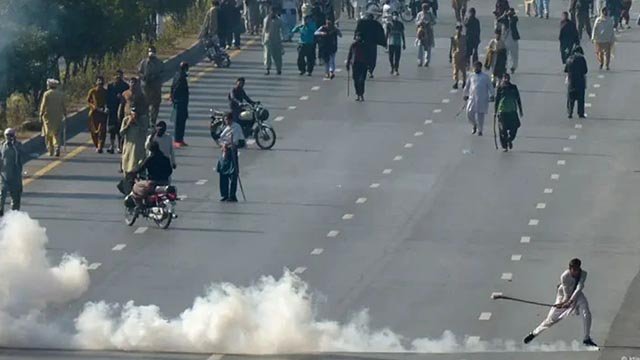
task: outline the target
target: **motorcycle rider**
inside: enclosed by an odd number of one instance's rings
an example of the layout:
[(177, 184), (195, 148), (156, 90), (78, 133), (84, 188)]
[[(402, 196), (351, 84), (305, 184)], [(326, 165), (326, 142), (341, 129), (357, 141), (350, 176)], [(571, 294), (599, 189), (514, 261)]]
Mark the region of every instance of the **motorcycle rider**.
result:
[(146, 172), (147, 176), (147, 180), (137, 180), (134, 185), (132, 192), (137, 206), (141, 206), (143, 201), (152, 192), (153, 192), (156, 186), (163, 186), (170, 185), (170, 177), (173, 171), (173, 167), (170, 160), (162, 152), (159, 145), (156, 141), (152, 141), (149, 147), (150, 155), (141, 163), (136, 171), (138, 175)]
[(251, 98), (250, 99), (244, 90), (245, 78), (241, 77), (236, 80), (235, 85), (230, 92), (228, 96), (229, 103), (231, 112), (231, 116), (233, 117), (233, 121), (238, 123), (243, 127), (252, 125), (252, 121), (246, 121), (240, 120), (240, 114), (243, 109), (243, 103), (246, 102), (252, 105), (257, 104)]

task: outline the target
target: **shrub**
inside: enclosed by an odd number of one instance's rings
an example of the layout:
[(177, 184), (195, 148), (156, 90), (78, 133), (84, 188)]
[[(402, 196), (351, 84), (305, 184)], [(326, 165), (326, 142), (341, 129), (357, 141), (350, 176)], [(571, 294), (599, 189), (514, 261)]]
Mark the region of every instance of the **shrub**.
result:
[(33, 114), (34, 105), (34, 101), (32, 96), (19, 93), (14, 93), (7, 99), (6, 122), (5, 122), (7, 127), (20, 128), (22, 124), (26, 122)]

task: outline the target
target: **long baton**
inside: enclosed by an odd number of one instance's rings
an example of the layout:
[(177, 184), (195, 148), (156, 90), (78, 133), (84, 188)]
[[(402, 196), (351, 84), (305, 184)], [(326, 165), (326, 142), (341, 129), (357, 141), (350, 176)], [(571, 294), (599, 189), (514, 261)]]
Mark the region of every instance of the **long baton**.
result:
[(494, 300), (500, 300), (498, 299), (508, 300), (535, 305), (547, 307), (553, 307), (556, 305), (554, 304), (544, 303), (540, 302), (527, 300), (508, 296), (502, 295), (493, 295), (492, 298)]
[(496, 122), (497, 114), (494, 112), (493, 130), (495, 150), (496, 149), (497, 151), (498, 147), (497, 143), (496, 126)]
[(66, 155), (67, 153), (67, 146), (66, 148), (67, 142), (67, 120), (66, 115), (63, 120), (63, 151)]
[(347, 97), (351, 96), (350, 95), (350, 67), (348, 67), (347, 72)]

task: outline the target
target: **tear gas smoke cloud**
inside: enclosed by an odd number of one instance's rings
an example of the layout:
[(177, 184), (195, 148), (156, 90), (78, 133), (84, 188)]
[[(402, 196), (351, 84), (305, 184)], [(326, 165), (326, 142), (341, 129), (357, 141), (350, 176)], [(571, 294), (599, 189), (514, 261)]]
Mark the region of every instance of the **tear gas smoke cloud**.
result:
[[(368, 311), (361, 311), (345, 323), (319, 319), (307, 284), (288, 271), (279, 279), (267, 276), (263, 277), (250, 287), (239, 287), (229, 283), (211, 285), (203, 296), (197, 297), (191, 306), (175, 318), (167, 318), (156, 305), (140, 306), (130, 302), (123, 305), (94, 302), (87, 303), (75, 320), (75, 330), (73, 334), (64, 335), (53, 321), (47, 321), (43, 313), (46, 307), (64, 303), (78, 298), (88, 287), (89, 279), (85, 260), (77, 256), (65, 256), (59, 265), (51, 266), (45, 256), (46, 233), (36, 222), (23, 213), (10, 213), (0, 223), (0, 345), (39, 347), (234, 353), (297, 353), (330, 351), (379, 352), (438, 352), (523, 351), (522, 347), (514, 341), (474, 341), (470, 338), (458, 339), (448, 330), (440, 338), (408, 340), (388, 329), (371, 329)], [(531, 346), (523, 349), (533, 351), (585, 350), (576, 342), (571, 344), (559, 343)]]

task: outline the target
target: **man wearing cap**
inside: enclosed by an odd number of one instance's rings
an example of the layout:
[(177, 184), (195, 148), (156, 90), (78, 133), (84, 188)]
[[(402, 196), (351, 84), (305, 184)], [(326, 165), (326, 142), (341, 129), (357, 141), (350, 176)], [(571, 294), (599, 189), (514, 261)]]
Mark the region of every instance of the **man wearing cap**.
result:
[(23, 165), (25, 161), (21, 143), (16, 138), (16, 134), (15, 130), (11, 128), (7, 128), (4, 133), (5, 139), (0, 145), (0, 179), (2, 183), (0, 193), (0, 216), (4, 216), (4, 207), (8, 193), (11, 197), (12, 203), (11, 209), (16, 211), (20, 210), (20, 205), (23, 188), (22, 181)]
[(47, 89), (43, 96), (40, 108), (39, 116), (42, 123), (42, 134), (45, 140), (45, 143), (50, 156), (60, 156), (60, 133), (61, 127), (66, 116), (66, 111), (64, 94), (58, 88), (59, 82), (54, 79), (47, 79)]
[(184, 137), (186, 122), (188, 118), (189, 88), (188, 81), (189, 64), (186, 62), (182, 62), (179, 69), (174, 78), (171, 88), (170, 99), (173, 105), (173, 109), (171, 119), (175, 127), (174, 142), (173, 147), (180, 148), (188, 145), (184, 141)]
[(143, 84), (143, 91), (150, 107), (150, 123), (154, 127), (158, 117), (161, 101), (162, 79), (163, 72), (164, 70), (162, 61), (157, 57), (156, 48), (153, 46), (149, 48), (148, 57), (140, 62), (138, 71)]

